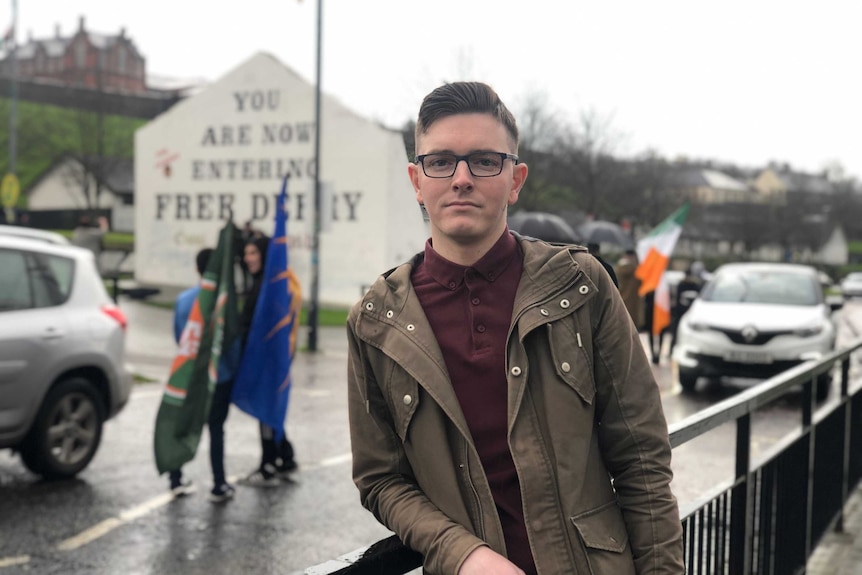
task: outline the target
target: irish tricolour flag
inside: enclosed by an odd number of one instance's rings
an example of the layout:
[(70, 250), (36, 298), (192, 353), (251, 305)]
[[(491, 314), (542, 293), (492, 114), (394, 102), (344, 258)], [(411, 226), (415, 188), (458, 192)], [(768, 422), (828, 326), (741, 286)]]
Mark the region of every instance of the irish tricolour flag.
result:
[(642, 281), (639, 291), (641, 296), (651, 292), (655, 292), (655, 307), (653, 316), (654, 320), (651, 329), (654, 334), (658, 334), (670, 324), (670, 296), (667, 283), (662, 281), (663, 277), (689, 211), (690, 205), (687, 201), (683, 206), (668, 217), (637, 243), (637, 252), (640, 263), (634, 275)]

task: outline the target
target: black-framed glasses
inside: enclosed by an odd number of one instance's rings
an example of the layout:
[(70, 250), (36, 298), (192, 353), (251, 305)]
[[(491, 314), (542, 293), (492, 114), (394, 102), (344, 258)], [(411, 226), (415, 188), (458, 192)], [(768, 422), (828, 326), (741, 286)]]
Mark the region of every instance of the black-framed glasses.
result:
[(518, 156), (513, 154), (498, 152), (475, 152), (465, 155), (459, 155), (447, 153), (439, 153), (420, 155), (416, 157), (416, 163), (421, 165), (425, 176), (432, 178), (447, 178), (453, 176), (460, 161), (465, 161), (471, 174), (475, 177), (491, 177), (499, 175), (502, 171), (505, 160), (512, 160), (515, 165), (519, 162)]

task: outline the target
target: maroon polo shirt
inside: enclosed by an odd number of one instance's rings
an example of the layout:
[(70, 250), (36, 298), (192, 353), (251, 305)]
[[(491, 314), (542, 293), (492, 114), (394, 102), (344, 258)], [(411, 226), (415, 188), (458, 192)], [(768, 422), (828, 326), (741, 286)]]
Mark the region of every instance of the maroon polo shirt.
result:
[(423, 261), (412, 271), (412, 283), (442, 351), (450, 377), (487, 477), (503, 528), (509, 559), (530, 575), (536, 573), (524, 521), (518, 478), (507, 440), (508, 397), (505, 359), (507, 338), (517, 289), (523, 268), (522, 256), (516, 239), (506, 230), (490, 251), (472, 266), (463, 266), (446, 260), (433, 249), (430, 238), (426, 244)]

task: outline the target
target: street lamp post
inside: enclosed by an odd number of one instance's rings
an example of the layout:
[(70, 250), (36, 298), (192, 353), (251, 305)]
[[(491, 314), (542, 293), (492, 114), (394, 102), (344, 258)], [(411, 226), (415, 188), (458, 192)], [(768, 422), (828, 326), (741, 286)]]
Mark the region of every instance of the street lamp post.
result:
[(321, 84), (322, 76), (321, 72), (322, 20), (322, 8), (323, 0), (318, 0), (317, 5), (316, 77), (315, 108), (315, 162), (313, 235), (311, 257), (311, 283), (310, 306), (308, 317), (309, 330), (308, 335), (308, 350), (316, 353), (318, 345), (319, 299), (320, 253), (321, 203), (321, 185), (320, 181), (321, 167), (320, 153), (321, 145)]

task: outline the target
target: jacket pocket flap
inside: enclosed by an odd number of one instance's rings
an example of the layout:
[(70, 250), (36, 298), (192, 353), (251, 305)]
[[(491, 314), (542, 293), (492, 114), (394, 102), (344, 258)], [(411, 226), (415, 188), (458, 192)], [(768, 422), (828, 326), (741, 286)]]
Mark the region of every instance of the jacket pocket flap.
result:
[(624, 551), (627, 545), (628, 539), (626, 528), (618, 505), (614, 502), (597, 510), (591, 511), (584, 515), (575, 517), (571, 519), (587, 547), (620, 553)]
[(559, 324), (549, 323), (548, 327), (551, 352), (555, 370), (559, 377), (577, 392), (586, 404), (592, 404), (596, 391), (591, 377), (592, 369), (586, 359), (583, 349), (579, 347), (577, 341), (578, 335)]

